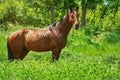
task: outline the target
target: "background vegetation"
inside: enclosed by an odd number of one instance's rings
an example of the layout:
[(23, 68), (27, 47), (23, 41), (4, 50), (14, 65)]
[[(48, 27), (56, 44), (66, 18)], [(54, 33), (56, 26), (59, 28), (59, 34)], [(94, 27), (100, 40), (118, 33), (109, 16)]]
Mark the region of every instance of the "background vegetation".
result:
[[(60, 1), (54, 0), (49, 0), (51, 1), (45, 0), (0, 0), (0, 80), (36, 80), (40, 79), (49, 80), (100, 80), (120, 80), (120, 25), (120, 0), (98, 0), (100, 1), (94, 0), (58, 0)], [(62, 50), (60, 58), (57, 62), (52, 62), (51, 59), (51, 52), (43, 52), (41, 53), (31, 52), (27, 55), (25, 59), (21, 61), (18, 61), (8, 62), (7, 59), (6, 38), (13, 32), (19, 29), (24, 28), (30, 27), (31, 28), (41, 28), (49, 25), (54, 22), (58, 20), (68, 12), (70, 6), (75, 6), (73, 7), (79, 6), (79, 18), (81, 26), (80, 26), (79, 30), (74, 32), (74, 35), (71, 31), (68, 37), (68, 42), (66, 47)]]

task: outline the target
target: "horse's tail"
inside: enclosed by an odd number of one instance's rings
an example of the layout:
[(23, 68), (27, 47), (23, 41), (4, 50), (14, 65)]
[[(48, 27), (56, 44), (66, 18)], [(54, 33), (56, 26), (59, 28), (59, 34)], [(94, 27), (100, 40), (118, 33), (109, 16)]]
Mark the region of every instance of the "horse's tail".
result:
[(9, 44), (8, 38), (7, 40), (7, 44), (8, 56), (8, 60), (10, 60), (14, 59), (13, 53)]

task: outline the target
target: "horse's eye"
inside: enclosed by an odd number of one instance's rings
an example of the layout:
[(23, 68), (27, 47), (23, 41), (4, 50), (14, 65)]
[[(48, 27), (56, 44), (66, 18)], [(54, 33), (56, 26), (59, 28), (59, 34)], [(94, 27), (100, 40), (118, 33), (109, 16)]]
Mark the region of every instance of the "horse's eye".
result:
[(72, 19), (76, 18), (73, 16), (75, 15), (70, 16), (72, 17)]

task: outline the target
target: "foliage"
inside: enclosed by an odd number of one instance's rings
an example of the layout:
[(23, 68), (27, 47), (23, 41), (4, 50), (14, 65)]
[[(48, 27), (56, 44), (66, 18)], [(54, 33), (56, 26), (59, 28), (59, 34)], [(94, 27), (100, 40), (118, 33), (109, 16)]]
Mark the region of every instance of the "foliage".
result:
[[(2, 23), (10, 22), (12, 23), (16, 23), (16, 22), (20, 24), (39, 26), (42, 27), (44, 23), (45, 26), (47, 22), (48, 25), (49, 20), (47, 19), (43, 19), (45, 18), (49, 18), (49, 12), (46, 12), (45, 8), (44, 10), (43, 7), (45, 5), (40, 5), (44, 3), (45, 2), (40, 1), (38, 2), (37, 0), (35, 1), (29, 2), (22, 0), (21, 1), (17, 0), (7, 0), (1, 3), (0, 4), (1, 5), (0, 12), (1, 16), (0, 17)], [(38, 8), (39, 7), (41, 8)], [(42, 14), (39, 14), (40, 13)]]
[[(46, 0), (30, 0), (32, 1), (26, 0), (3, 0), (0, 4), (1, 5), (0, 8), (0, 23), (4, 24), (6, 29), (7, 29), (7, 25), (5, 25), (9, 22), (13, 23), (13, 24), (17, 23), (25, 25), (34, 25), (36, 28), (36, 26), (38, 27), (42, 27), (46, 26), (50, 24), (50, 3), (51, 5), (50, 1)], [(56, 1), (54, 2), (55, 6), (55, 21), (59, 19), (61, 19), (57, 17), (61, 17), (67, 13), (68, 7), (70, 7), (70, 5), (66, 6), (65, 5), (65, 4), (69, 4), (68, 1), (66, 2), (62, 0), (59, 1)], [(58, 4), (61, 3), (61, 5)], [(2, 25), (1, 27), (3, 27)]]
[[(105, 8), (100, 5), (99, 4), (95, 10), (89, 10), (87, 14), (87, 22), (88, 22), (85, 29), (86, 31), (85, 30), (86, 35), (90, 36), (91, 38), (91, 40), (93, 40), (92, 43), (97, 42), (95, 41), (98, 40), (109, 39), (111, 38), (107, 36), (110, 36), (110, 34), (113, 42), (113, 43), (119, 41), (120, 39), (120, 38), (116, 36), (119, 36), (118, 32), (117, 34), (116, 31), (119, 32), (118, 29), (119, 31), (119, 24), (120, 26), (119, 22), (120, 18), (120, 14), (119, 10), (116, 14), (117, 16), (115, 19), (115, 23), (113, 23), (114, 19), (114, 15), (113, 14), (109, 12), (109, 10), (105, 13), (108, 13), (103, 15), (103, 12), (100, 10), (104, 10), (102, 9)], [(96, 39), (97, 40), (94, 40), (92, 39)]]

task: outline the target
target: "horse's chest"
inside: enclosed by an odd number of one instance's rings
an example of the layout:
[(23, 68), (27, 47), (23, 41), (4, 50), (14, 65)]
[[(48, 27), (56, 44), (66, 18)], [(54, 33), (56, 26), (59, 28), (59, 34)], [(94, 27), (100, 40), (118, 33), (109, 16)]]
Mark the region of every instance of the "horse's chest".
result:
[(64, 48), (67, 42), (67, 39), (65, 38), (59, 38), (57, 44), (58, 47), (63, 48)]

